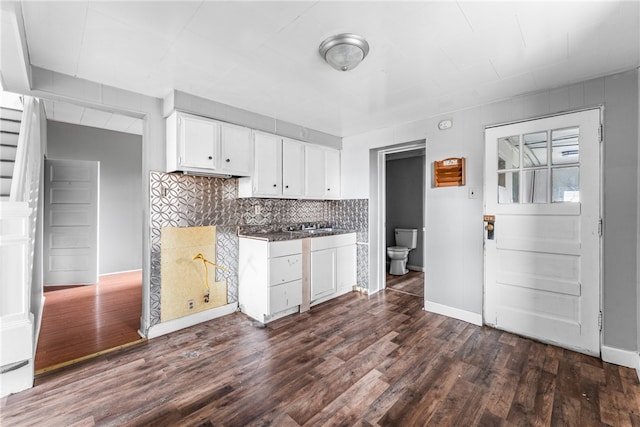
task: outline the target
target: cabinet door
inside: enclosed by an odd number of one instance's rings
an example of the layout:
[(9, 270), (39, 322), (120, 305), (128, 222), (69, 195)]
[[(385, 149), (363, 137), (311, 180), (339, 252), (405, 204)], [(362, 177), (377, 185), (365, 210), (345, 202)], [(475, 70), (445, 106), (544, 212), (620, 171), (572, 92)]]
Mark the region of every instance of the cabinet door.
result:
[(325, 158), (326, 150), (322, 148), (311, 145), (307, 145), (305, 148), (305, 196), (312, 198), (324, 198), (326, 190), (325, 185), (325, 176), (326, 172), (325, 163)]
[(333, 199), (338, 199), (340, 196), (340, 152), (337, 150), (330, 149), (325, 152), (326, 160), (325, 164), (326, 182), (326, 198)]
[(298, 281), (290, 282), (271, 287), (269, 290), (269, 315), (275, 314), (286, 309), (294, 307), (301, 304), (302, 300), (302, 283), (299, 279)]
[(350, 289), (357, 284), (357, 249), (356, 245), (350, 245), (346, 246), (343, 246), (336, 249), (337, 267), (336, 271), (337, 285), (338, 290), (346, 290)]
[(214, 170), (216, 167), (216, 155), (219, 139), (219, 126), (216, 122), (206, 119), (188, 115), (179, 115), (178, 122), (180, 161), (178, 162), (180, 166), (193, 167)]
[(256, 132), (254, 135), (254, 160), (253, 193), (260, 195), (276, 196), (281, 194), (281, 174), (282, 170), (281, 153), (281, 138), (275, 135), (260, 133)]
[(305, 146), (301, 142), (284, 138), (282, 144), (282, 159), (283, 163), (282, 168), (282, 194), (286, 196), (298, 197), (304, 194), (304, 169), (305, 164), (304, 155)]
[(221, 172), (226, 172), (232, 175), (243, 176), (249, 176), (251, 173), (253, 157), (253, 142), (251, 136), (251, 129), (239, 126), (222, 123), (220, 125), (220, 143), (221, 147), (220, 166)]
[(314, 251), (311, 252), (311, 301), (328, 296), (336, 292), (336, 250), (332, 248), (324, 250)]

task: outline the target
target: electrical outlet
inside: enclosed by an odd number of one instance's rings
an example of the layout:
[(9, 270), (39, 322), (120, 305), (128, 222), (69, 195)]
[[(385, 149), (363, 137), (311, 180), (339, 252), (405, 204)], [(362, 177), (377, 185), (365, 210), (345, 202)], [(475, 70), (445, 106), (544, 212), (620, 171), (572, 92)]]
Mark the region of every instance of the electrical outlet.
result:
[(261, 213), (261, 206), (259, 205), (255, 205), (254, 208), (255, 214), (258, 215)]
[(194, 309), (195, 307), (195, 301), (192, 299), (187, 301), (187, 309), (190, 311)]
[(469, 199), (477, 199), (478, 195), (478, 190), (475, 188), (469, 188), (469, 192), (468, 195)]

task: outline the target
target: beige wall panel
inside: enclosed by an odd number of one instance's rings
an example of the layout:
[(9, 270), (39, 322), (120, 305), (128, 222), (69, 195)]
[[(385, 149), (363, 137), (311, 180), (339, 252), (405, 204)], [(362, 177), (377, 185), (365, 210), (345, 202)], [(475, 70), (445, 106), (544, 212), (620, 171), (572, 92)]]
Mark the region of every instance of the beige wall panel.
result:
[[(210, 226), (206, 227), (167, 227), (161, 229), (161, 275), (162, 279), (161, 296), (161, 321), (166, 321), (185, 316), (227, 304), (227, 281), (215, 282), (215, 267), (207, 263), (207, 269), (201, 259), (193, 259), (197, 254), (201, 254), (208, 260), (215, 263), (216, 257), (216, 226)], [(209, 301), (205, 302), (206, 293), (209, 292)], [(206, 287), (208, 278), (209, 289)]]

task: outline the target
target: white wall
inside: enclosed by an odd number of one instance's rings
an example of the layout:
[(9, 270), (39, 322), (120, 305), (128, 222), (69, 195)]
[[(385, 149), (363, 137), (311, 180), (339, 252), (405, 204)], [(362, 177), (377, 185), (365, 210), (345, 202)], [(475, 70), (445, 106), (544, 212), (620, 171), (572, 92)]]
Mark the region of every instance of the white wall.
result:
[[(369, 150), (426, 137), (427, 145), (427, 229), (426, 300), (458, 310), (482, 314), (483, 267), (483, 159), (485, 126), (599, 105), (605, 105), (604, 186), (604, 210), (605, 214), (603, 306), (604, 320), (603, 344), (617, 348), (635, 350), (639, 342), (636, 319), (638, 310), (637, 233), (628, 230), (638, 230), (638, 70), (575, 84), (570, 86), (512, 98), (462, 111), (454, 112), (391, 128), (382, 129), (343, 139), (342, 168), (342, 197), (347, 198), (369, 198)], [(467, 157), (467, 186), (432, 189), (432, 163), (447, 157)], [(445, 118), (453, 120), (453, 129), (438, 131), (436, 123)], [(479, 189), (478, 199), (468, 199), (468, 190), (470, 186)]]
[(141, 269), (142, 265), (142, 221), (143, 209), (142, 186), (142, 137), (137, 135), (53, 121), (48, 121), (48, 159), (91, 160), (100, 162), (99, 245), (99, 275)]

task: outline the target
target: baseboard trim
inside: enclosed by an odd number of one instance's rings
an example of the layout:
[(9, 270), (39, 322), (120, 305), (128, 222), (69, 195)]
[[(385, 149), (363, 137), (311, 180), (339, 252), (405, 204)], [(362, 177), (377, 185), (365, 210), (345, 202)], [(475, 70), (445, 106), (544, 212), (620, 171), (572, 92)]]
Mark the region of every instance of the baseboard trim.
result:
[(147, 338), (151, 339), (192, 326), (233, 313), (238, 309), (238, 303), (232, 303), (201, 312), (191, 315), (171, 320), (154, 325), (148, 328), (147, 333)]
[(367, 295), (369, 295), (369, 289), (364, 287), (358, 286), (353, 286), (353, 291), (354, 291)]
[(614, 364), (631, 368), (637, 371), (640, 379), (640, 360), (639, 355), (636, 351), (625, 350), (613, 347), (605, 346), (601, 346), (601, 357), (603, 361)]
[(137, 272), (142, 271), (142, 269), (133, 269), (131, 270), (126, 270), (122, 271), (105, 273), (99, 274), (99, 276), (107, 276), (121, 274)]
[(424, 267), (408, 264), (406, 266), (408, 270), (414, 271), (423, 272), (425, 271)]
[(482, 315), (480, 314), (467, 311), (433, 302), (425, 300), (425, 304), (424, 309), (427, 311), (443, 315), (467, 322), (475, 325), (482, 326), (483, 322)]

